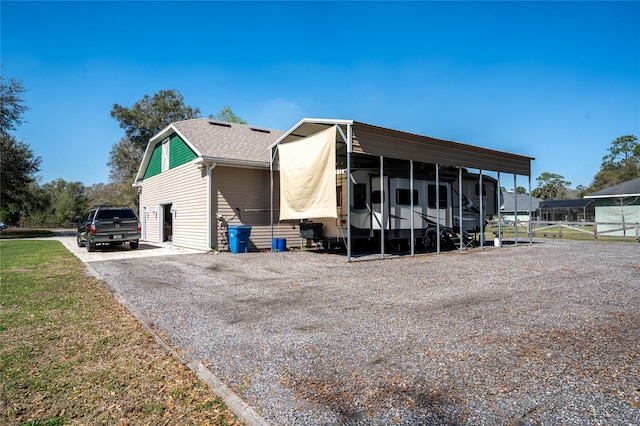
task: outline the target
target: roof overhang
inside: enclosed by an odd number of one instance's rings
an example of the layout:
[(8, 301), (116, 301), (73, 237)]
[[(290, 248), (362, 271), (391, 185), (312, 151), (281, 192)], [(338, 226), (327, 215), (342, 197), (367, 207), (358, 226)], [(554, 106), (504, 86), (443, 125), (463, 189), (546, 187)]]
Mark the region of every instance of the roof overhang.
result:
[(640, 194), (636, 193), (636, 194), (631, 193), (629, 194), (618, 194), (598, 195), (585, 195), (584, 198), (595, 199), (620, 198), (635, 197), (639, 197), (640, 195)]
[(269, 163), (267, 162), (255, 161), (241, 160), (218, 157), (199, 157), (199, 159), (195, 160), (197, 165), (204, 165), (209, 164), (217, 166), (224, 166), (241, 168), (260, 169), (269, 169)]

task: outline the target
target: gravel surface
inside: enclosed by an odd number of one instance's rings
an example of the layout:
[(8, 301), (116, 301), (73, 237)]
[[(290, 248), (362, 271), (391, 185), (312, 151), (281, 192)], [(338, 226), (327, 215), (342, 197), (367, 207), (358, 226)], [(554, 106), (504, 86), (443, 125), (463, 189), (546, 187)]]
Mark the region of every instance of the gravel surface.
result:
[(273, 425), (404, 425), (427, 424), (486, 425), (501, 424), (640, 425), (640, 243), (541, 240), (535, 244), (393, 259), (347, 263), (344, 256), (303, 252), (231, 254), (195, 254), (96, 262), (90, 264), (112, 287), (145, 315), (173, 347), (191, 359), (200, 360)]

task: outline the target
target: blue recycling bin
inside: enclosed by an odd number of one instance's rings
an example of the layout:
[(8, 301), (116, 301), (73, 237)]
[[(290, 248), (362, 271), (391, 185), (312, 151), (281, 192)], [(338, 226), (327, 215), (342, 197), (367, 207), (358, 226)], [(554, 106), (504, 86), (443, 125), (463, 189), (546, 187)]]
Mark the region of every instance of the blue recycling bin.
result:
[(272, 251), (275, 252), (281, 252), (286, 251), (286, 239), (280, 238), (274, 238), (272, 242)]
[(248, 253), (249, 240), (251, 231), (251, 226), (237, 226), (231, 225), (228, 226), (229, 248), (232, 253)]

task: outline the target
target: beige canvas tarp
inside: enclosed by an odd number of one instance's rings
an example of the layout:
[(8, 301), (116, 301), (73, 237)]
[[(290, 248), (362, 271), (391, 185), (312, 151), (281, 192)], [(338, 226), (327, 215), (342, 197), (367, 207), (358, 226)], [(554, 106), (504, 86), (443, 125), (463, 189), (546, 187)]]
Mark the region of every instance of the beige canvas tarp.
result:
[(312, 136), (291, 142), (283, 143), (278, 146), (280, 162), (280, 220), (294, 219), (337, 218), (335, 161), (336, 131), (336, 125), (327, 129)]

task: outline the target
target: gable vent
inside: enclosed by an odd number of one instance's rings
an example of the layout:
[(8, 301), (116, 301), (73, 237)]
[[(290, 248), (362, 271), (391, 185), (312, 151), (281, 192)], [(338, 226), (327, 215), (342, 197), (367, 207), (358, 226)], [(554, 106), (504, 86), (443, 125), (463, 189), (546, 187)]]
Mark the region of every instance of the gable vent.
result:
[(270, 134), (271, 132), (269, 130), (265, 129), (255, 128), (251, 127), (249, 128), (253, 131), (264, 133)]
[(224, 127), (228, 127), (228, 128), (232, 127), (230, 123), (218, 121), (209, 121), (209, 124)]

